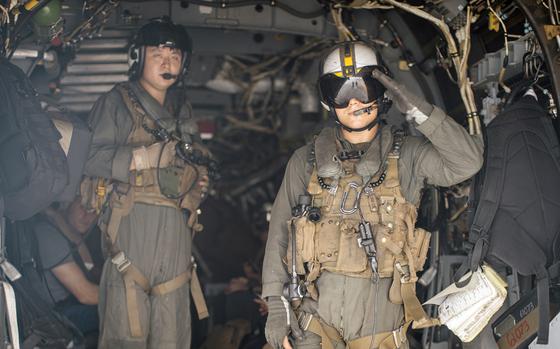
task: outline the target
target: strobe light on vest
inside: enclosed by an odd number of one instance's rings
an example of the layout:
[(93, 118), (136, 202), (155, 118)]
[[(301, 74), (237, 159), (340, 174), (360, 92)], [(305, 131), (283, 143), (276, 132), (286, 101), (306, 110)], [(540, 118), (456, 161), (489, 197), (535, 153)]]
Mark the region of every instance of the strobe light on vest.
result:
[(320, 221), (321, 217), (321, 215), (320, 208), (316, 207), (309, 207), (308, 210), (308, 220), (315, 223)]

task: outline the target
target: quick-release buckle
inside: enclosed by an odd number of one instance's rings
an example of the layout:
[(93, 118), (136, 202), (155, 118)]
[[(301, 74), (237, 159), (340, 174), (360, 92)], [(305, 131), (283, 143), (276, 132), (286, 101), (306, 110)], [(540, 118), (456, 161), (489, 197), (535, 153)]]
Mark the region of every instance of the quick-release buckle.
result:
[(115, 265), (117, 269), (120, 273), (124, 273), (126, 270), (131, 264), (130, 260), (127, 258), (123, 251), (119, 251), (116, 255), (112, 257), (111, 262)]
[(472, 224), (470, 231), (471, 232), (475, 234), (476, 234), (477, 238), (481, 236), (484, 228), (481, 226), (474, 224)]
[(409, 282), (410, 278), (410, 271), (408, 265), (403, 266), (399, 263), (401, 262), (395, 262), (395, 267), (400, 274), (401, 274), (401, 279), (400, 277), (401, 283), (405, 283)]

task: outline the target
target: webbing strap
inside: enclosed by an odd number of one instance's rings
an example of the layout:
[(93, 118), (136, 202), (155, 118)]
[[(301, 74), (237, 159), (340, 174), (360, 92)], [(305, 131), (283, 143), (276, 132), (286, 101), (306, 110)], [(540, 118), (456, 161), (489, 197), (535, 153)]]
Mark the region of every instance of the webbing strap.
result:
[(197, 311), (198, 317), (201, 320), (208, 317), (209, 314), (205, 300), (196, 270), (196, 267), (193, 267), (192, 272), (192, 278), (190, 287), (191, 289), (191, 295), (193, 299), (195, 307)]
[(537, 344), (548, 344), (549, 334), (549, 323), (550, 319), (549, 308), (549, 282), (548, 273), (544, 273), (544, 275), (537, 275), (537, 292), (538, 298), (539, 316), (538, 337)]
[(180, 274), (173, 279), (155, 286), (151, 290), (151, 294), (157, 296), (166, 295), (164, 294), (170, 293), (178, 289), (187, 282), (190, 278), (191, 274), (190, 269)]
[(139, 311), (137, 301), (136, 293), (135, 284), (134, 280), (124, 277), (127, 308), (129, 323), (130, 331), (132, 337), (142, 337), (142, 328), (141, 330)]
[(332, 341), (338, 342), (342, 341), (342, 338), (337, 330), (331, 326), (325, 324), (318, 319), (314, 315), (308, 325), (307, 330), (320, 336), (321, 338), (321, 349), (334, 349)]
[(400, 348), (403, 344), (407, 342), (407, 338), (406, 334), (408, 329), (410, 325), (409, 321), (402, 326), (394, 331), (390, 331), (378, 333), (373, 336), (369, 336), (363, 337), (353, 340), (348, 343), (348, 349), (396, 349)]
[(440, 324), (439, 320), (435, 318), (430, 318), (426, 313), (416, 295), (415, 290), (416, 282), (406, 282), (401, 284), (401, 293), (403, 300), (405, 312), (405, 321), (409, 322), (413, 321), (412, 326), (415, 329), (424, 328), (434, 326)]
[[(408, 322), (399, 328), (393, 331), (382, 332), (371, 336), (367, 336), (352, 340), (347, 343), (347, 349), (398, 349), (402, 344), (406, 343), (407, 339), (406, 334), (411, 322)], [(306, 330), (321, 336), (321, 349), (334, 349), (333, 342), (337, 343), (344, 342), (343, 338), (335, 328), (324, 323), (314, 316), (313, 316)]]
[(112, 261), (123, 276), (125, 287), (125, 291), (130, 330), (132, 337), (141, 337), (142, 335), (137, 297), (136, 292), (136, 284), (146, 293), (159, 296), (173, 292), (189, 281), (191, 274), (190, 268), (176, 277), (166, 282), (151, 287), (149, 281), (138, 268), (135, 267), (126, 257), (123, 253), (119, 253), (114, 257)]
[[(111, 205), (111, 215), (108, 223), (107, 230), (107, 234), (110, 240), (111, 245), (115, 245), (117, 240), (119, 226), (123, 217), (127, 216), (130, 212), (132, 208), (134, 201), (134, 191), (129, 188), (125, 194), (119, 193), (118, 192), (121, 188), (117, 187), (117, 189), (113, 192), (110, 203)], [(120, 197), (116, 198), (117, 194)]]
[(142, 333), (136, 291), (136, 284), (141, 287), (144, 292), (149, 292), (150, 288), (149, 282), (141, 272), (132, 264), (128, 264), (125, 270), (122, 272), (125, 285), (125, 292), (127, 305), (127, 309), (131, 334), (132, 337), (141, 337)]
[(549, 309), (549, 296), (550, 280), (560, 276), (560, 262), (556, 262), (550, 266), (546, 272), (541, 272), (542, 275), (537, 275), (537, 289), (539, 313), (539, 318), (538, 337), (537, 344), (548, 344), (549, 334), (549, 322), (550, 318)]
[[(477, 239), (473, 248), (469, 253), (467, 260), (461, 266), (454, 276), (454, 281), (457, 287), (463, 287), (470, 281), (470, 277), (463, 282), (459, 282), (462, 276), (466, 274), (469, 270), (474, 271), (481, 265), (486, 255), (489, 244), (489, 232), (497, 212), (501, 198), (506, 168), (506, 157), (504, 156), (500, 159), (493, 159), (491, 166), (487, 158), (489, 152), (487, 148), (484, 152), (484, 163), (483, 168), (479, 174), (475, 177), (475, 183), (482, 179), (483, 187), (479, 194), (478, 201), (471, 227), (469, 231), (469, 235)], [(476, 188), (472, 186), (470, 191), (474, 193)]]

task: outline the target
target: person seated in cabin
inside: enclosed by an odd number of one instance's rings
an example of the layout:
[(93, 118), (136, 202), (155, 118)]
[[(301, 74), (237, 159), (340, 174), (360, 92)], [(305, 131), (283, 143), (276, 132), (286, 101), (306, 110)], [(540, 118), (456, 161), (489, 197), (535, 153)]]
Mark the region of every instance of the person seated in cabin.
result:
[(80, 196), (77, 196), (74, 201), (67, 205), (56, 204), (48, 208), (39, 215), (35, 221), (33, 228), (37, 241), (37, 252), (43, 273), (43, 279), (51, 299), (55, 304), (55, 309), (69, 319), (85, 336), (98, 332), (99, 322), (97, 308), (99, 293), (99, 287), (96, 281), (94, 260), (85, 242), (87, 236), (96, 231), (97, 213), (89, 212), (82, 206)]

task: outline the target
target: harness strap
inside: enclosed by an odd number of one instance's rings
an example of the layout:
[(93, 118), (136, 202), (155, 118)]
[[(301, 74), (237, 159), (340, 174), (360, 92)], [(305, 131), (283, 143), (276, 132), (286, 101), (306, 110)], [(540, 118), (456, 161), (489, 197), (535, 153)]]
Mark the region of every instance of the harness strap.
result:
[[(158, 296), (164, 295), (172, 292), (178, 289), (190, 280), (191, 295), (192, 295), (197, 312), (200, 319), (208, 317), (208, 311), (198, 277), (193, 262), (189, 269), (170, 280), (157, 285), (151, 286), (148, 280), (139, 269), (134, 266), (126, 256), (124, 252), (117, 247), (117, 241), (118, 231), (122, 218), (129, 214), (134, 202), (154, 204), (154, 193), (137, 191), (133, 188), (127, 187), (121, 187), (112, 195), (119, 195), (119, 198), (111, 201), (112, 207), (112, 211), (107, 230), (107, 235), (109, 239), (110, 250), (112, 257), (111, 261), (123, 276), (126, 298), (130, 330), (133, 337), (140, 337), (142, 336), (136, 291), (136, 284), (147, 294)], [(161, 206), (177, 207), (168, 200), (162, 200), (155, 203)]]
[[(392, 331), (383, 332), (349, 341), (347, 344), (347, 349), (397, 349), (407, 342), (406, 334), (411, 322), (409, 321), (404, 324), (400, 327)], [(316, 334), (321, 337), (321, 349), (334, 349), (333, 342), (337, 343), (344, 342), (344, 341), (338, 330), (322, 321), (318, 318), (308, 314), (308, 316), (312, 316), (308, 326), (305, 330)]]
[(401, 293), (403, 301), (405, 313), (405, 321), (412, 322), (412, 327), (415, 329), (424, 328), (433, 326), (440, 325), (439, 319), (429, 317), (426, 313), (416, 295), (415, 288), (416, 282), (405, 282), (401, 284)]
[(191, 277), (191, 269), (180, 274), (173, 279), (155, 286), (151, 290), (151, 294), (157, 296), (165, 295), (165, 294), (173, 292), (179, 288), (188, 281)]
[(128, 215), (132, 208), (134, 201), (134, 191), (130, 189), (130, 186), (122, 184), (118, 184), (111, 197), (110, 205), (111, 209), (111, 215), (107, 227), (107, 234), (109, 239), (110, 247), (115, 246), (117, 239), (118, 231), (122, 218)]
[[(376, 349), (397, 349), (407, 342), (407, 338), (406, 334), (408, 329), (410, 325), (409, 321), (402, 326), (397, 329), (390, 331), (378, 333), (373, 336), (369, 336), (363, 337), (353, 340), (348, 343), (348, 349), (369, 349), (371, 348)], [(373, 347), (370, 346), (373, 344)]]
[[(191, 278), (192, 272), (191, 268), (168, 281), (156, 285), (152, 287), (147, 279), (142, 272), (131, 263), (122, 251), (113, 256), (111, 261), (116, 267), (118, 271), (122, 274), (125, 285), (125, 291), (130, 330), (132, 337), (141, 337), (142, 335), (136, 290), (136, 284), (147, 294), (155, 296), (161, 296), (175, 291), (188, 282)], [(197, 278), (196, 283), (199, 289), (200, 288)], [(193, 288), (193, 284), (191, 284), (191, 289)], [(197, 311), (199, 310), (197, 306)]]
[(192, 273), (192, 277), (190, 286), (191, 296), (193, 299), (196, 311), (197, 311), (198, 319), (201, 320), (208, 317), (209, 313), (204, 296), (198, 276), (196, 270), (196, 264), (193, 264)]
[(138, 284), (146, 293), (149, 289), (149, 284), (141, 284), (145, 281), (146, 283), (148, 282), (145, 278), (136, 268), (133, 267), (128, 269), (134, 268), (136, 272), (132, 272), (132, 269), (128, 272), (123, 274), (124, 281), (125, 285), (125, 291), (129, 324), (132, 337), (142, 337), (142, 328), (141, 328), (139, 312), (135, 285)]
[(310, 321), (307, 330), (320, 336), (321, 338), (321, 349), (335, 349), (331, 341), (341, 342), (343, 339), (338, 331), (333, 327), (328, 325), (322, 321), (320, 321), (317, 317), (313, 316)]
[(549, 334), (549, 330), (550, 312), (549, 308), (550, 300), (549, 301), (550, 284), (549, 275), (547, 270), (543, 268), (536, 276), (537, 282), (537, 286), (538, 304), (539, 314), (538, 335), (537, 344), (548, 344)]

